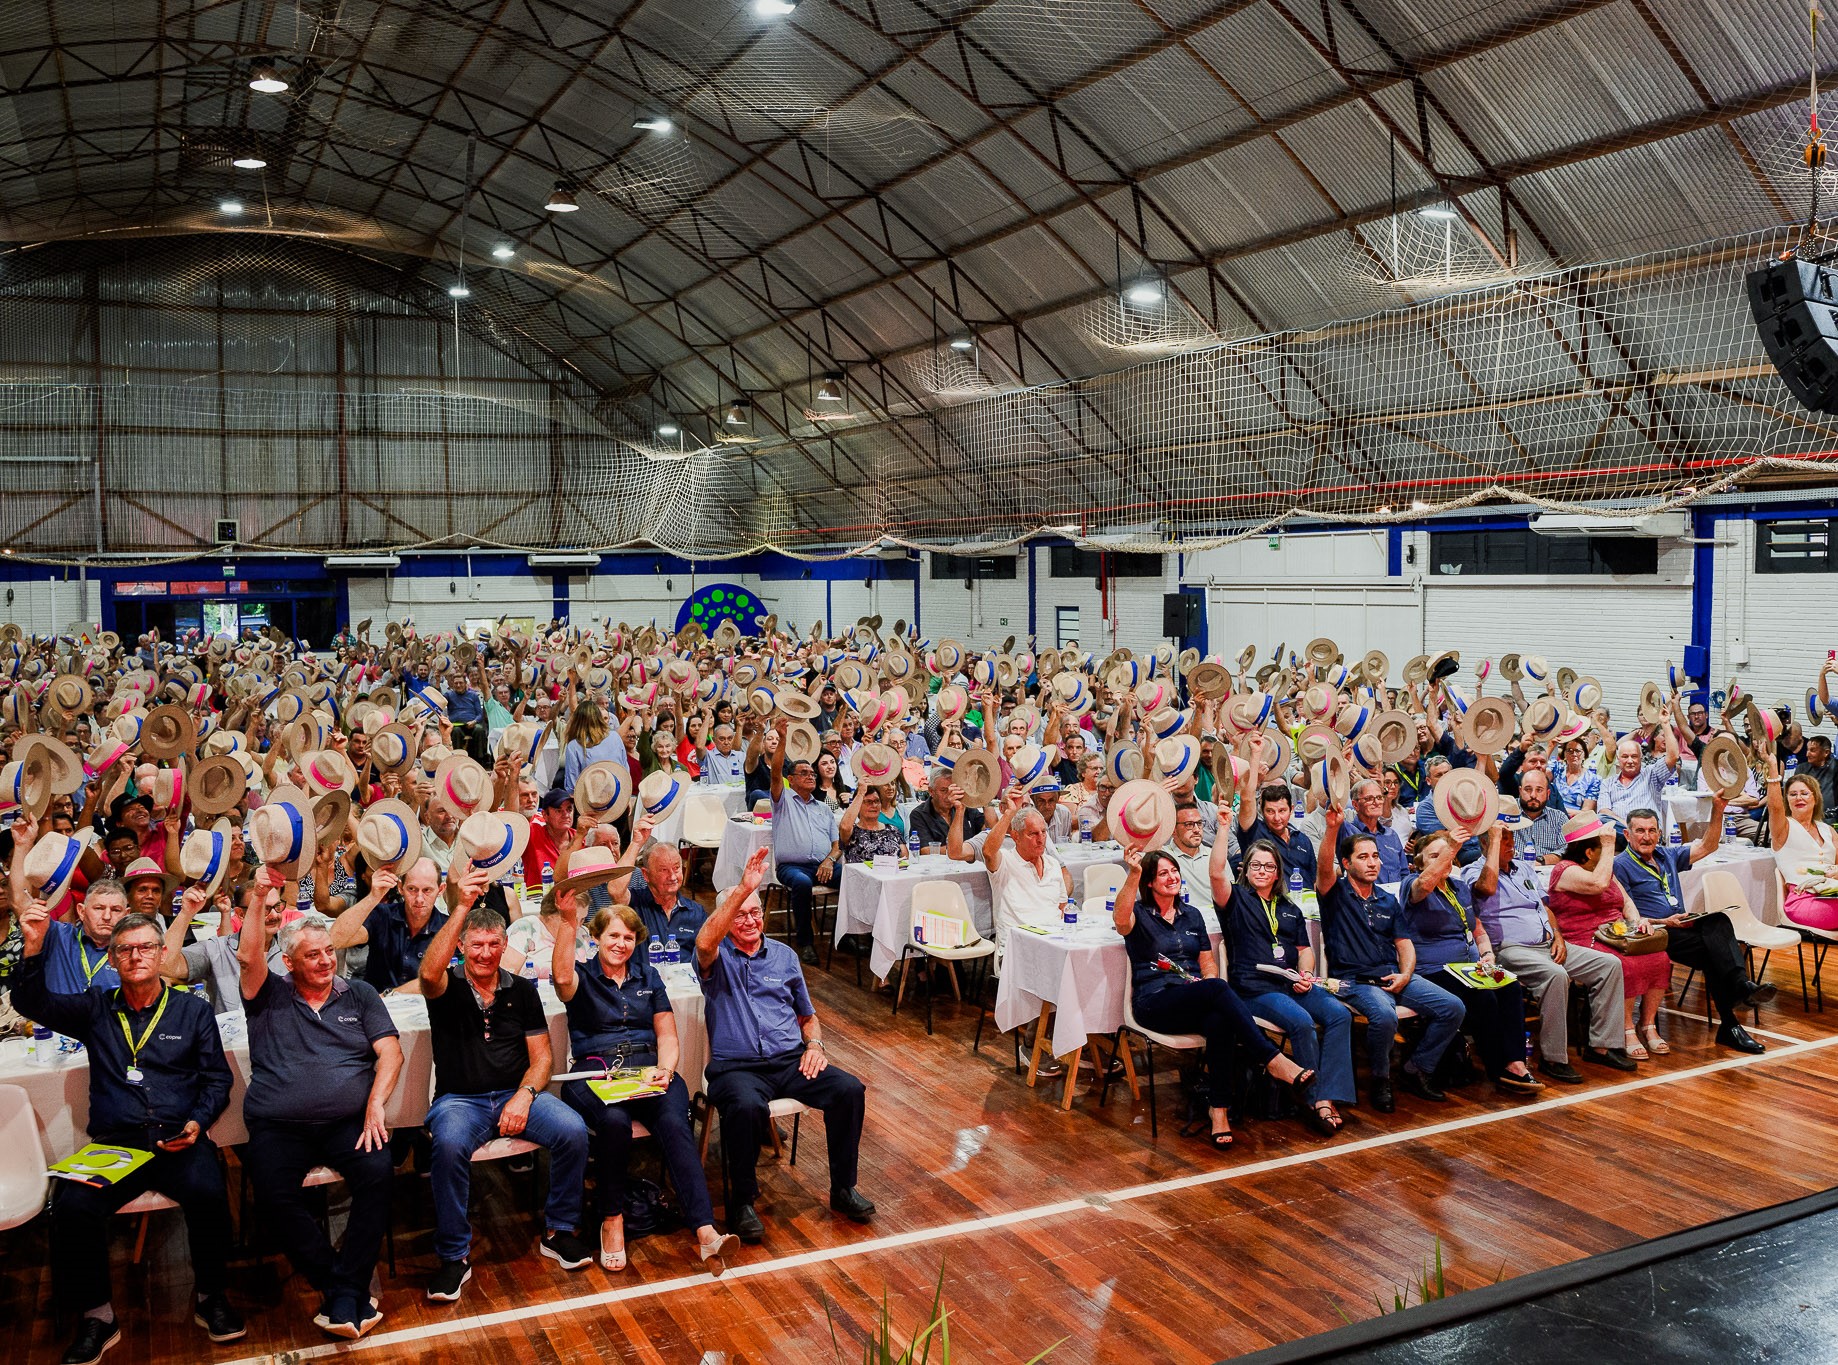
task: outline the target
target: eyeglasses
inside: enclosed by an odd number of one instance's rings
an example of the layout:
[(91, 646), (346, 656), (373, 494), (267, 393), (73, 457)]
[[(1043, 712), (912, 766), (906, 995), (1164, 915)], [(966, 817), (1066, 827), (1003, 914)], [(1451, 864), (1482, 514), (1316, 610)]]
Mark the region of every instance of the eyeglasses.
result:
[(134, 957), (153, 956), (160, 953), (162, 945), (156, 944), (139, 944), (113, 945), (113, 952), (120, 957)]

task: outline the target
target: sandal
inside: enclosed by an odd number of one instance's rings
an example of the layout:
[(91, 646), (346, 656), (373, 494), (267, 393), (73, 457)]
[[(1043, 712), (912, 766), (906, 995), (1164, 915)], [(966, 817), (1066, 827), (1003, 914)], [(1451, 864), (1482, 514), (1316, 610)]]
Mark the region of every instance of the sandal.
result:
[(623, 1218), (602, 1220), (599, 1236), (600, 1243), (599, 1262), (601, 1268), (609, 1272), (617, 1272), (626, 1268), (627, 1258), (623, 1235)]
[(1668, 1055), (1671, 1051), (1669, 1045), (1660, 1035), (1656, 1026), (1648, 1026), (1645, 1030), (1645, 1044), (1650, 1053), (1657, 1056)]
[(1343, 1125), (1344, 1120), (1329, 1102), (1324, 1101), (1310, 1110), (1308, 1122), (1321, 1135), (1329, 1137), (1336, 1135)]
[(697, 1248), (699, 1259), (705, 1263), (710, 1260), (721, 1257), (731, 1248), (739, 1245), (739, 1237), (733, 1233), (723, 1234), (717, 1233), (712, 1240), (705, 1241), (698, 1239)]
[(1234, 1136), (1229, 1127), (1229, 1118), (1222, 1113), (1217, 1122), (1224, 1122), (1227, 1126), (1223, 1128), (1214, 1128), (1211, 1133), (1211, 1143), (1217, 1149), (1223, 1149), (1232, 1146), (1234, 1141)]
[(1637, 1030), (1629, 1028), (1624, 1031), (1626, 1041), (1625, 1050), (1628, 1056), (1637, 1061), (1646, 1060), (1650, 1057), (1647, 1049), (1641, 1044)]
[(1266, 1074), (1270, 1075), (1271, 1080), (1277, 1084), (1287, 1086), (1298, 1091), (1304, 1089), (1315, 1079), (1316, 1073), (1314, 1069), (1302, 1069), (1291, 1079), (1287, 1081), (1282, 1081), (1266, 1069)]

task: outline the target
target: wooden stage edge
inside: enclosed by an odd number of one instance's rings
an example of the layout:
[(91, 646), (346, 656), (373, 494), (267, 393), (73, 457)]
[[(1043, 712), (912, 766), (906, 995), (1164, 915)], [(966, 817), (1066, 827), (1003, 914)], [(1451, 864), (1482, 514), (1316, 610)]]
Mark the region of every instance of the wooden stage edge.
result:
[[(1007, 1038), (969, 1053), (975, 1010), (940, 1001), (936, 1036), (925, 1039), (922, 1009), (889, 1018), (889, 997), (858, 990), (845, 963), (811, 977), (835, 1060), (870, 1083), (861, 1187), (881, 1208), (875, 1224), (860, 1228), (829, 1215), (821, 1119), (806, 1119), (796, 1168), (767, 1156), (761, 1167), (767, 1242), (733, 1257), (720, 1277), (701, 1272), (682, 1233), (634, 1241), (627, 1271), (566, 1273), (537, 1256), (525, 1182), (483, 1172), (474, 1186), (475, 1276), (458, 1306), (435, 1308), (419, 1296), (432, 1261), (427, 1198), (412, 1175), (396, 1182), (397, 1277), (384, 1279), (384, 1323), (363, 1343), (331, 1342), (311, 1326), (312, 1296), (279, 1256), (252, 1257), (233, 1268), (232, 1293), (251, 1321), (247, 1340), (212, 1350), (183, 1308), (190, 1280), (177, 1216), (155, 1218), (145, 1266), (129, 1269), (127, 1228), (116, 1239), (116, 1296), (125, 1336), (109, 1362), (252, 1362), (357, 1356), (367, 1360), (697, 1361), (703, 1365), (858, 1359), (885, 1296), (901, 1341), (923, 1320), (942, 1272), (956, 1361), (1024, 1361), (1058, 1341), (1050, 1362), (1209, 1362), (1372, 1316), (1440, 1250), (1452, 1284), (1471, 1288), (1790, 1199), (1836, 1184), (1828, 1136), (1838, 1115), (1838, 1015), (1805, 1014), (1778, 963), (1779, 999), (1760, 1013), (1768, 1054), (1750, 1057), (1715, 1048), (1700, 1012), (1670, 1012), (1661, 1020), (1674, 1049), (1631, 1075), (1585, 1066), (1588, 1083), (1517, 1101), (1471, 1086), (1440, 1107), (1404, 1097), (1391, 1117), (1355, 1107), (1341, 1139), (1322, 1141), (1292, 1122), (1240, 1122), (1237, 1147), (1223, 1155), (1176, 1133), (1173, 1072), (1163, 1070), (1161, 1140), (1150, 1142), (1146, 1107), (1117, 1084), (1102, 1109), (1088, 1085), (1064, 1113), (1057, 1085), (1031, 1090), (1012, 1072)], [(65, 1338), (51, 1331), (43, 1220), (0, 1239), (0, 1312), (31, 1327), (31, 1360), (56, 1360)]]

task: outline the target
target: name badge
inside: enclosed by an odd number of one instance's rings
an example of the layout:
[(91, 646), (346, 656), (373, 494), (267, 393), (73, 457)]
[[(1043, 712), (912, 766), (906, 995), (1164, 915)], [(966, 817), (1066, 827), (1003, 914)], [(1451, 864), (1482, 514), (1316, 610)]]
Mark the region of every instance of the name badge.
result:
[(1273, 944), (1272, 953), (1273, 961), (1277, 964), (1281, 964), (1285, 961), (1286, 952), (1285, 947), (1279, 943)]

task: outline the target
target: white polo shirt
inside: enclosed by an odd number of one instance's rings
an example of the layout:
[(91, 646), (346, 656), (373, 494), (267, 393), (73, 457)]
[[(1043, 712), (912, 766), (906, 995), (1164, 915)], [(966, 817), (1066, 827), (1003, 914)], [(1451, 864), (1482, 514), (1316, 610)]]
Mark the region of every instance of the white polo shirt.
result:
[(1065, 896), (1065, 883), (1061, 862), (1050, 853), (1043, 853), (1040, 872), (1011, 846), (1005, 846), (991, 877), (996, 949), (996, 969), (999, 973), (1009, 932), (1015, 925), (1025, 923), (1046, 927), (1061, 923), (1061, 906)]

